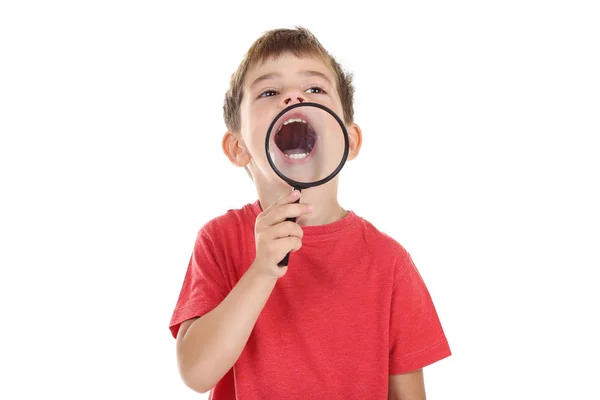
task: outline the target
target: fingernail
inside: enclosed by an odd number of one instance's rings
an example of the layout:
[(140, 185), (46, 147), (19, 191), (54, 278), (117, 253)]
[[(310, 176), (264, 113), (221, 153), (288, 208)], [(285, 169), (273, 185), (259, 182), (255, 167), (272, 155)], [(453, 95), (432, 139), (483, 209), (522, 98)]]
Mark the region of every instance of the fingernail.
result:
[(299, 195), (299, 191), (298, 190), (294, 190), (292, 193), (294, 197), (297, 197)]
[(312, 205), (308, 205), (308, 207), (307, 207), (309, 212), (312, 212), (313, 210), (313, 206)]

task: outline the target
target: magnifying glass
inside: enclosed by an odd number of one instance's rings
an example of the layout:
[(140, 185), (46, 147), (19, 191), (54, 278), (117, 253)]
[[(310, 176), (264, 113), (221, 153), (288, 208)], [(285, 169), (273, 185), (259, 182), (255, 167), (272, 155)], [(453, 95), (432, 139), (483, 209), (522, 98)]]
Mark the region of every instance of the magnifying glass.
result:
[[(266, 156), (271, 167), (277, 175), (295, 189), (301, 190), (327, 183), (341, 171), (347, 159), (349, 151), (349, 135), (343, 122), (332, 110), (325, 106), (317, 103), (304, 102), (291, 105), (280, 112), (271, 123), (267, 132), (265, 143)], [(282, 267), (288, 265), (289, 257), (289, 252), (278, 265)], [(295, 218), (286, 219), (295, 222)]]

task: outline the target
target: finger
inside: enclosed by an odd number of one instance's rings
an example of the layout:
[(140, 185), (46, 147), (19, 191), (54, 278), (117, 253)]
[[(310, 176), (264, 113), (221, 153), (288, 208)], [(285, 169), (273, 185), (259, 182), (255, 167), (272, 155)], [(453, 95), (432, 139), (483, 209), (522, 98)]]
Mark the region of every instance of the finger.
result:
[(262, 214), (266, 215), (267, 214), (277, 207), (282, 204), (291, 203), (299, 199), (300, 195), (300, 193), (297, 189), (287, 193), (282, 196), (277, 200), (266, 208), (263, 212)]
[(284, 253), (284, 257), (287, 252), (293, 252), (297, 251), (302, 247), (302, 243), (301, 240), (296, 237), (291, 236), (293, 237), (288, 237), (277, 239), (277, 241), (282, 243), (287, 250), (285, 254)]
[(263, 217), (263, 223), (265, 227), (272, 226), (282, 222), (289, 218), (297, 218), (308, 213), (312, 212), (312, 207), (310, 204), (302, 203), (292, 203), (290, 204), (285, 204), (281, 205)]
[(284, 221), (273, 226), (269, 228), (268, 232), (266, 234), (267, 238), (271, 239), (275, 239), (289, 237), (294, 237), (302, 239), (304, 232), (300, 226), (294, 222), (290, 221)]

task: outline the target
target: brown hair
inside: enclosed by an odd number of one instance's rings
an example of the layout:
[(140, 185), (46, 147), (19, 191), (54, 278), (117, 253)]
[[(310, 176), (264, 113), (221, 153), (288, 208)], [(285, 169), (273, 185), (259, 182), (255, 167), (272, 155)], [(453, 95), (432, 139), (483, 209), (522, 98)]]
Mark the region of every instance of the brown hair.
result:
[(240, 107), (242, 100), (244, 79), (249, 69), (271, 57), (277, 57), (289, 51), (296, 56), (314, 56), (322, 59), (333, 71), (339, 96), (343, 107), (343, 118), (346, 123), (353, 123), (354, 113), (353, 101), (354, 91), (351, 74), (344, 71), (337, 61), (326, 50), (312, 33), (305, 28), (296, 25), (295, 29), (275, 29), (266, 32), (254, 42), (247, 52), (236, 72), (231, 76), (229, 88), (226, 93), (223, 110), (225, 123), (228, 129), (234, 132), (239, 132), (241, 128)]

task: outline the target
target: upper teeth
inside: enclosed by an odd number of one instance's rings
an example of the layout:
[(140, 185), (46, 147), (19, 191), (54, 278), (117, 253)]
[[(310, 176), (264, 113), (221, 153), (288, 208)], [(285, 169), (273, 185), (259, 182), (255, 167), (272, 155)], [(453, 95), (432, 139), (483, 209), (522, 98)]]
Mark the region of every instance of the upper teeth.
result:
[(307, 122), (305, 120), (298, 118), (291, 118), (283, 122), (283, 125), (286, 125), (293, 122), (301, 122), (306, 124)]

